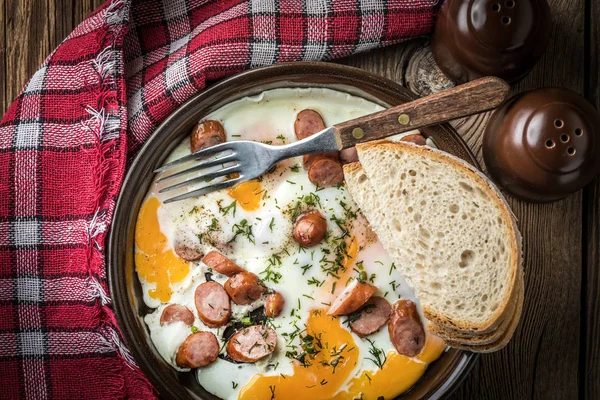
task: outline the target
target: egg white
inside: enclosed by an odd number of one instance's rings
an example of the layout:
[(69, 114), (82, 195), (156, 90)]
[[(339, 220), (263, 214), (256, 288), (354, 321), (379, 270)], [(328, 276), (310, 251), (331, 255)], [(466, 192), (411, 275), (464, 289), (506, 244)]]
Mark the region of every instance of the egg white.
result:
[[(286, 302), (282, 315), (273, 321), (278, 337), (277, 351), (256, 364), (235, 364), (219, 359), (211, 365), (197, 370), (198, 381), (206, 390), (223, 399), (236, 399), (241, 388), (258, 372), (265, 375), (292, 374), (292, 363), (285, 355), (286, 349), (299, 343), (286, 343), (285, 335), (306, 322), (311, 308), (326, 308), (333, 300), (333, 295), (307, 283), (308, 279), (324, 281), (329, 277), (318, 262), (323, 258), (332, 259), (325, 244), (301, 251), (291, 236), (293, 224), (290, 215), (298, 200), (312, 193), (318, 196), (319, 204), (315, 205), (327, 218), (330, 235), (337, 238), (344, 233), (330, 218), (349, 220), (346, 210), (359, 211), (345, 187), (325, 188), (317, 192), (302, 167), (302, 159), (298, 157), (279, 163), (276, 169), (263, 177), (262, 186), (265, 191), (258, 210), (246, 212), (239, 204), (224, 211), (233, 201), (226, 191), (214, 192), (208, 195), (179, 202), (161, 205), (158, 212), (160, 228), (172, 248), (176, 242), (184, 242), (205, 252), (216, 249), (263, 279), (267, 278), (266, 266), (273, 262), (274, 253), (280, 258), (269, 268), (280, 277), (265, 281), (268, 286), (282, 294)], [(225, 129), (228, 141), (251, 140), (281, 144), (295, 141), (294, 124), (296, 113), (308, 107), (319, 112), (328, 126), (384, 109), (380, 105), (352, 95), (327, 89), (312, 88), (267, 90), (259, 95), (238, 100), (224, 106), (203, 118), (221, 121)], [(417, 300), (376, 237), (358, 253), (357, 261), (362, 263), (369, 276), (374, 274), (372, 283), (379, 288), (378, 294), (392, 303), (400, 298)], [(142, 280), (145, 304), (156, 310), (144, 319), (150, 331), (152, 341), (163, 358), (179, 371), (174, 359), (178, 347), (190, 333), (190, 328), (181, 323), (160, 327), (159, 319), (165, 305), (147, 295), (154, 286)], [(194, 289), (204, 281), (208, 267), (200, 261), (190, 264), (190, 273), (183, 281), (173, 285), (173, 293), (170, 302), (188, 306), (195, 316), (194, 326), (200, 330), (213, 332), (220, 341), (224, 328), (210, 329), (199, 320), (194, 303)], [(353, 333), (354, 339), (361, 355), (360, 360), (347, 382), (365, 372), (375, 372), (378, 366), (367, 359), (369, 343)], [(352, 235), (364, 237), (370, 228), (359, 213), (349, 226)], [(394, 349), (386, 329), (370, 336), (376, 347), (388, 350)], [(249, 306), (238, 306), (232, 303), (232, 319), (240, 319), (250, 311), (264, 305), (260, 299)], [(157, 197), (161, 202), (174, 194), (157, 192), (167, 185), (154, 182), (146, 197)], [(187, 137), (168, 157), (168, 162), (190, 153)], [(252, 230), (252, 236), (239, 236), (233, 241), (235, 226), (245, 219)], [(226, 277), (216, 274), (212, 278), (222, 284)], [(174, 193), (184, 193), (186, 188)]]

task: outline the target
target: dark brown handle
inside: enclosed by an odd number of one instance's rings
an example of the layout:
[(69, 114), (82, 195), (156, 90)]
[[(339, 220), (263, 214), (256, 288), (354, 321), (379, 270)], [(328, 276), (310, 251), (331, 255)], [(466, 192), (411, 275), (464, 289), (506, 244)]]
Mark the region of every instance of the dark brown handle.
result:
[(493, 109), (504, 102), (511, 87), (503, 80), (493, 77), (484, 77), (471, 82), (376, 113), (338, 124), (334, 126), (336, 139), (341, 148), (351, 147), (359, 143), (383, 138), (416, 129), (468, 116)]

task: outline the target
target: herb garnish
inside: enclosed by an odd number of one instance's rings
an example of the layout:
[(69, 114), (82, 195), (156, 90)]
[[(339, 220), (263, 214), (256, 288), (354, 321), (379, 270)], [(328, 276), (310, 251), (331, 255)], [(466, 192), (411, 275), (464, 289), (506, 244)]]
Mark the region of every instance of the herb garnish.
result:
[(369, 353), (374, 357), (372, 358), (365, 358), (371, 361), (381, 369), (387, 360), (387, 356), (385, 354), (383, 350), (376, 347), (375, 346), (373, 341), (367, 338), (366, 340), (370, 343)]
[(230, 205), (225, 207), (221, 208), (221, 213), (222, 211), (224, 215), (227, 215), (231, 209), (232, 210), (233, 210), (232, 214), (234, 218), (235, 217), (237, 206), (237, 200), (234, 200)]
[(238, 223), (233, 225), (232, 230), (234, 234), (233, 238), (227, 243), (230, 243), (236, 240), (238, 236), (245, 236), (251, 244), (255, 244), (254, 237), (252, 230), (252, 224), (251, 226), (245, 218)]

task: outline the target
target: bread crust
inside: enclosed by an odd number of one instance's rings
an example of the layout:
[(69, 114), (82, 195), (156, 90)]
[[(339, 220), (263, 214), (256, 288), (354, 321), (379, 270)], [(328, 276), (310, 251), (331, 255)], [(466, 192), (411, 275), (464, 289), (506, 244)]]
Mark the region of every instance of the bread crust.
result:
[(510, 338), (519, 321), (523, 305), (523, 279), (522, 274), (520, 272), (519, 281), (514, 287), (514, 291), (511, 295), (511, 304), (509, 307), (510, 312), (500, 324), (496, 330), (488, 334), (472, 334), (460, 333), (450, 330), (431, 321), (427, 327), (428, 332), (441, 338), (452, 347), (462, 346), (461, 348), (468, 346), (471, 351), (477, 351), (471, 349), (481, 346), (489, 347), (496, 346), (508, 337)]
[(514, 315), (513, 315), (507, 328), (502, 335), (496, 342), (489, 344), (467, 344), (450, 340), (445, 340), (446, 344), (451, 347), (478, 353), (488, 353), (500, 350), (508, 344), (517, 328), (522, 314), (524, 295), (524, 281), (522, 274), (521, 272), (519, 281), (517, 284), (518, 289), (517, 294), (517, 301)]

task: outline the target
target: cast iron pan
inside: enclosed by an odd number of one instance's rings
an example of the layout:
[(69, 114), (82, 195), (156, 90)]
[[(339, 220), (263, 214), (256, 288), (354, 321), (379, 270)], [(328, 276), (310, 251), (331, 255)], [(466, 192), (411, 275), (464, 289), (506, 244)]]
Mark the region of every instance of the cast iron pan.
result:
[[(330, 63), (286, 63), (248, 71), (218, 83), (187, 102), (165, 120), (143, 147), (133, 162), (124, 181), (114, 215), (108, 250), (109, 284), (118, 321), (126, 344), (144, 373), (165, 399), (193, 399), (212, 400), (217, 398), (203, 389), (196, 381), (194, 372), (181, 373), (173, 369), (160, 357), (150, 339), (149, 332), (143, 321), (143, 316), (150, 311), (143, 301), (141, 287), (134, 269), (134, 235), (136, 219), (142, 202), (153, 178), (153, 170), (163, 164), (166, 158), (183, 138), (190, 134), (192, 127), (207, 114), (232, 101), (270, 89), (289, 87), (321, 87), (333, 89), (359, 96), (384, 106), (392, 106), (412, 100), (415, 96), (406, 89), (391, 81), (359, 69)], [(424, 375), (412, 389), (398, 397), (398, 400), (419, 399), (436, 399), (444, 397), (457, 387), (474, 363), (476, 357), (473, 353), (450, 349), (429, 367)], [(449, 124), (445, 124), (421, 130), (424, 135), (432, 138), (438, 147), (479, 167), (475, 158), (465, 143)]]

